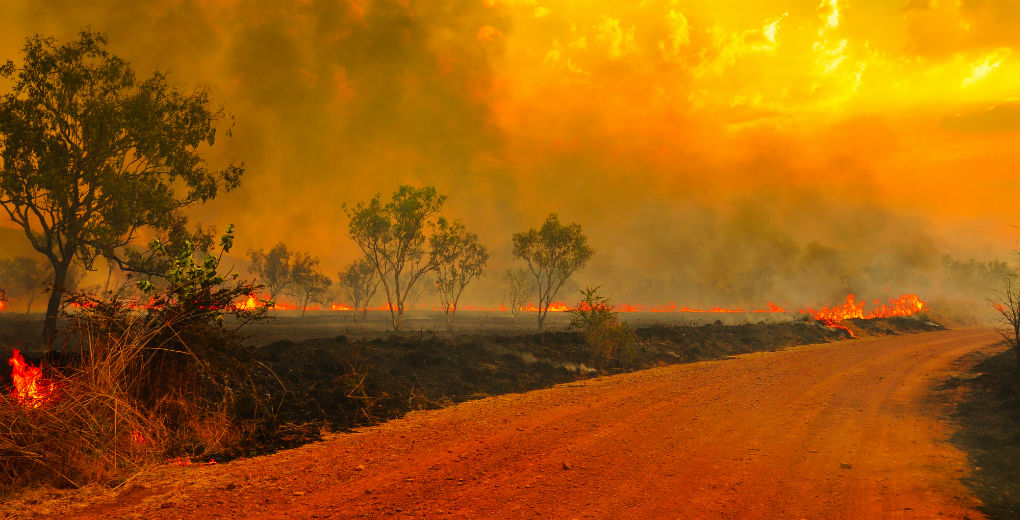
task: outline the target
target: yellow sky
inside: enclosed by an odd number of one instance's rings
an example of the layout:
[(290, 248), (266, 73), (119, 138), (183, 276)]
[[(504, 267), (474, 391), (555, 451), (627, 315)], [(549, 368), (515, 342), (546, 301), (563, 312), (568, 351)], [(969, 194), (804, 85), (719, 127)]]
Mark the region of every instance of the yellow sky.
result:
[[(358, 253), (346, 237), (342, 205), (391, 191), (400, 183), (431, 184), (449, 196), (449, 216), (463, 218), (491, 248), (493, 273), (510, 266), (509, 234), (536, 225), (551, 211), (583, 226), (598, 254), (580, 282), (604, 283), (618, 295), (639, 286), (632, 273), (657, 279), (643, 287), (663, 287), (655, 298), (671, 298), (700, 280), (704, 286), (723, 276), (781, 279), (819, 244), (842, 252), (846, 269), (881, 264), (886, 274), (937, 268), (940, 253), (1003, 259), (1016, 247), (1020, 205), (1020, 3), (1015, 0), (827, 0), (815, 2), (500, 0), (197, 0), (149, 1), (7, 0), (0, 3), (0, 57), (16, 59), (26, 36), (42, 32), (66, 41), (85, 25), (109, 34), (111, 49), (145, 74), (158, 67), (186, 88), (203, 84), (233, 117), (233, 137), (218, 140), (209, 161), (244, 160), (249, 167), (240, 189), (192, 212), (200, 223), (237, 224), (239, 248), (268, 248), (280, 240), (321, 257), (332, 274)], [(743, 304), (780, 292), (779, 283), (749, 290)], [(480, 284), (489, 295), (498, 290), (498, 275)], [(722, 292), (708, 304), (729, 304)], [(757, 271), (765, 264), (774, 266), (771, 276)]]
[[(806, 176), (842, 185), (861, 175), (876, 188), (870, 195), (944, 219), (1001, 215), (1000, 225), (1016, 224), (1020, 193), (1020, 4), (1012, 1), (904, 2), (825, 0), (818, 6), (802, 2), (688, 2), (673, 0), (630, 2), (582, 2), (535, 0), (493, 0), (493, 9), (508, 9), (513, 15), (513, 32), (504, 36), (505, 60), (499, 68), (497, 119), (521, 141), (549, 141), (580, 126), (624, 137), (617, 144), (650, 153), (663, 148), (667, 162), (689, 154), (712, 163), (740, 163), (748, 156), (780, 148), (796, 155), (801, 167), (770, 173), (772, 182), (802, 182)], [(841, 171), (831, 163), (852, 162), (858, 166)], [(759, 181), (742, 176), (727, 185)]]

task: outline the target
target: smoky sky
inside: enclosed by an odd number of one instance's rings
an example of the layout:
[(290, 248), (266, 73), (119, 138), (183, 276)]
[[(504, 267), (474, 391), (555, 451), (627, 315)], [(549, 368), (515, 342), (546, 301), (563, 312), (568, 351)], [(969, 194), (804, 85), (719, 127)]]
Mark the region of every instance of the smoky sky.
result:
[[(194, 223), (237, 226), (238, 249), (267, 248), (280, 241), (318, 256), (329, 276), (357, 257), (356, 247), (345, 237), (347, 222), (341, 207), (406, 184), (433, 185), (450, 198), (445, 212), (479, 234), (492, 253), (487, 275), (466, 293), (467, 303), (494, 304), (501, 298), (500, 272), (511, 265), (510, 234), (539, 224), (549, 212), (582, 225), (597, 254), (573, 285), (601, 285), (614, 300), (653, 304), (758, 306), (770, 301), (792, 306), (838, 301), (849, 291), (876, 298), (931, 289), (941, 253), (999, 255), (1009, 244), (942, 226), (926, 207), (899, 208), (885, 192), (888, 173), (910, 150), (940, 141), (914, 136), (916, 118), (889, 119), (855, 114), (808, 125), (767, 126), (783, 111), (742, 93), (713, 113), (704, 110), (702, 81), (720, 67), (733, 67), (736, 79), (755, 82), (750, 63), (772, 41), (760, 35), (723, 38), (692, 14), (667, 28), (657, 15), (646, 32), (640, 22), (596, 14), (584, 22), (544, 13), (539, 2), (299, 0), (284, 2), (245, 0), (110, 1), (18, 0), (0, 6), (1, 57), (17, 59), (24, 38), (37, 32), (66, 40), (85, 27), (107, 33), (112, 51), (130, 61), (141, 75), (164, 69), (181, 88), (205, 87), (226, 112), (216, 144), (206, 154), (211, 165), (243, 160), (248, 167), (241, 188), (190, 212)], [(996, 123), (998, 135), (1015, 135), (1015, 103), (967, 105), (936, 117), (936, 131), (985, 136), (984, 118)], [(687, 33), (691, 47), (711, 39), (717, 47), (701, 52), (678, 41)], [(676, 46), (656, 45), (647, 34), (664, 39), (668, 30)], [(906, 194), (911, 188), (905, 181), (896, 188)], [(667, 88), (652, 88), (665, 76)]]

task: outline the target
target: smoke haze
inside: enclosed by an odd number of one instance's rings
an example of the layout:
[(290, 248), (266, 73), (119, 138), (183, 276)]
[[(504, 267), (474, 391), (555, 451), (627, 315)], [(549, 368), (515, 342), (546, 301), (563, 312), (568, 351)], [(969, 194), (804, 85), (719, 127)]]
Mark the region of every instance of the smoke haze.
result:
[(820, 7), (792, 1), (754, 5), (700, 1), (590, 2), (527, 0), (296, 0), (285, 2), (242, 0), (109, 1), (7, 0), (0, 6), (0, 58), (19, 60), (24, 38), (39, 32), (66, 41), (86, 26), (107, 33), (112, 51), (130, 61), (141, 76), (159, 68), (185, 89), (204, 85), (232, 116), (232, 137), (222, 135), (208, 156), (213, 164), (242, 159), (249, 167), (240, 189), (191, 212), (193, 222), (238, 227), (238, 250), (270, 247), (278, 241), (319, 256), (330, 277), (357, 256), (341, 206), (394, 190), (400, 184), (433, 185), (449, 197), (447, 213), (478, 233), (492, 254), (486, 277), (465, 294), (466, 303), (495, 305), (501, 291), (500, 271), (510, 266), (510, 234), (539, 225), (550, 211), (582, 225), (596, 254), (575, 284), (601, 284), (614, 301), (646, 304), (792, 306), (840, 301), (850, 291), (867, 299), (939, 290), (943, 256), (1005, 259), (1017, 245), (1016, 227), (1020, 215), (1020, 8), (1013, 0), (971, 0), (955, 3), (822, 2)]

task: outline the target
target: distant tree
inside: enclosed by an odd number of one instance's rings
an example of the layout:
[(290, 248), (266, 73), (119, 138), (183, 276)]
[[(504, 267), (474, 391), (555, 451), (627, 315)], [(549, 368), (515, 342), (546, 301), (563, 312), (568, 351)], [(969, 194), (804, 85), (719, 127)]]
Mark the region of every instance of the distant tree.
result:
[(516, 320), (522, 308), (526, 305), (531, 294), (533, 284), (530, 273), (526, 269), (520, 268), (508, 269), (504, 272), (503, 278), (507, 285), (507, 291), (506, 296), (513, 319)]
[(44, 259), (23, 257), (19, 256), (11, 259), (0, 260), (0, 286), (6, 287), (8, 296), (15, 299), (26, 299), (26, 314), (30, 313), (33, 302), (36, 296), (44, 292), (44, 282), (52, 277), (52, 270), (48, 262)]
[(367, 202), (359, 202), (355, 207), (343, 206), (349, 219), (349, 236), (359, 247), (376, 270), (385, 291), (390, 310), (393, 329), (399, 331), (408, 300), (408, 296), (414, 294), (414, 286), (427, 273), (436, 270), (437, 266), (447, 261), (448, 250), (436, 246), (444, 241), (444, 236), (450, 233), (451, 226), (446, 219), (437, 215), (447, 197), (437, 193), (434, 187), (419, 188), (405, 185), (399, 187), (387, 202), (383, 203), (379, 194)]
[(255, 275), (260, 283), (264, 285), (268, 293), (269, 299), (275, 301), (278, 296), (286, 292), (294, 283), (294, 254), (281, 241), (268, 251), (250, 249), (247, 253), (250, 261), (249, 272)]
[(307, 253), (295, 252), (293, 256), (292, 275), (293, 280), (292, 293), (297, 300), (302, 312), (302, 317), (305, 313), (309, 303), (324, 303), (323, 297), (332, 283), (331, 279), (318, 270), (319, 260)]
[(514, 256), (526, 262), (527, 266), (535, 280), (535, 286), (538, 298), (538, 328), (542, 331), (549, 306), (556, 294), (573, 274), (584, 266), (594, 253), (588, 246), (579, 224), (561, 225), (556, 214), (549, 214), (541, 228), (513, 234), (512, 240)]
[(63, 294), (67, 288), (67, 273), (76, 257), (89, 269), (98, 255), (112, 253), (129, 242), (142, 227), (166, 228), (177, 210), (215, 197), (221, 189), (229, 190), (239, 185), (244, 166), (231, 165), (219, 171), (209, 170), (199, 151), (215, 143), (214, 123), (224, 116), (220, 109), (211, 107), (208, 93), (201, 89), (185, 94), (169, 85), (165, 74), (158, 72), (141, 82), (128, 63), (106, 51), (106, 38), (98, 33), (84, 31), (77, 40), (59, 46), (53, 38), (29, 37), (24, 47), (24, 61), (19, 69), (11, 60), (0, 66), (0, 77), (12, 83), (12, 90), (0, 97), (0, 205), (23, 230), (33, 247), (48, 259), (53, 268), (53, 280), (42, 338), (48, 345), (52, 339)]
[(1017, 375), (1020, 379), (1020, 288), (1014, 285), (1010, 278), (1005, 278), (1005, 289), (997, 294), (996, 298), (991, 300), (995, 308), (999, 313), (1002, 326), (1000, 333), (1005, 341), (1014, 351), (1017, 357)]
[(349, 265), (349, 266), (338, 274), (338, 285), (351, 303), (356, 320), (357, 313), (360, 309), (363, 320), (367, 314), (367, 308), (379, 285), (380, 279), (374, 266), (367, 258), (363, 258)]
[(436, 285), (445, 313), (448, 328), (452, 330), (453, 324), (459, 300), (465, 288), (471, 281), (480, 277), (489, 256), (486, 248), (480, 243), (477, 235), (466, 231), (459, 221), (449, 227), (449, 233), (436, 238), (436, 246), (444, 260), (436, 265)]

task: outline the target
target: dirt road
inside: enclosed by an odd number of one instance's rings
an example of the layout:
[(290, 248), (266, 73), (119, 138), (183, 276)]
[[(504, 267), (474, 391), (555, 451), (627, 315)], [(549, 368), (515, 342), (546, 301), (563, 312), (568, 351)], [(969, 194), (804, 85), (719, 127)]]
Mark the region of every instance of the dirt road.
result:
[(157, 474), (140, 477), (111, 496), (77, 512), (75, 518), (621, 518), (851, 518), (982, 518), (975, 501), (958, 479), (967, 473), (965, 455), (947, 443), (946, 404), (934, 397), (939, 381), (967, 367), (971, 354), (997, 340), (989, 330), (961, 330), (858, 340), (742, 356), (735, 359), (660, 368), (516, 395), (500, 396), (424, 413), (275, 455), (212, 466), (159, 469)]

